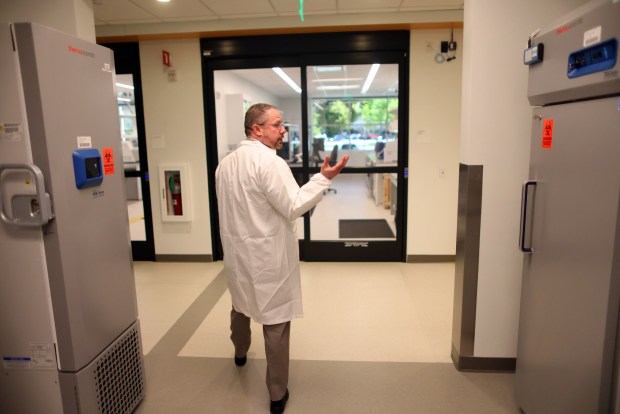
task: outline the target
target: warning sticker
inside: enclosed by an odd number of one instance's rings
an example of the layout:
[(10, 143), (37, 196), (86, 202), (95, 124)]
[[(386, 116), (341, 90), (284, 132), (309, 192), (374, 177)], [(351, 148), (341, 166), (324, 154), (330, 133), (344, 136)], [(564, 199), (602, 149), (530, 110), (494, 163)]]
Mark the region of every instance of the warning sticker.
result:
[(23, 137), (23, 128), (21, 122), (5, 123), (0, 122), (0, 141), (21, 141)]
[(103, 162), (104, 172), (105, 175), (114, 174), (114, 164), (113, 149), (111, 148), (103, 148), (102, 151)]
[(31, 355), (31, 363), (33, 368), (55, 368), (55, 359), (54, 348), (53, 344), (49, 343), (30, 343)]
[(543, 123), (542, 140), (542, 148), (548, 149), (552, 148), (553, 134), (553, 130), (554, 120), (552, 119), (545, 119)]

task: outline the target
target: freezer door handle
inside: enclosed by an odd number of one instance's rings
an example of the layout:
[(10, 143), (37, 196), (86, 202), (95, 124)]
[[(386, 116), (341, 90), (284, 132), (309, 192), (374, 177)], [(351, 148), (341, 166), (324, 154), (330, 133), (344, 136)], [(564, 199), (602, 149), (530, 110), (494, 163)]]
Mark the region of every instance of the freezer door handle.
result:
[(526, 235), (528, 227), (527, 217), (528, 205), (528, 196), (530, 187), (536, 187), (537, 183), (538, 182), (529, 180), (523, 184), (522, 189), (521, 217), (520, 225), (519, 246), (520, 250), (525, 253), (533, 253), (533, 250), (531, 246), (526, 246)]
[[(29, 227), (34, 227), (46, 225), (53, 217), (50, 195), (45, 190), (45, 185), (42, 171), (35, 164), (19, 163), (0, 163), (0, 219), (6, 224), (11, 225)], [(29, 171), (34, 179), (35, 189), (35, 193), (21, 194), (16, 194), (12, 195), (11, 200), (5, 200), (6, 194), (3, 194), (3, 187), (2, 174), (9, 170), (25, 170)], [(12, 216), (8, 216), (5, 201), (12, 203)]]

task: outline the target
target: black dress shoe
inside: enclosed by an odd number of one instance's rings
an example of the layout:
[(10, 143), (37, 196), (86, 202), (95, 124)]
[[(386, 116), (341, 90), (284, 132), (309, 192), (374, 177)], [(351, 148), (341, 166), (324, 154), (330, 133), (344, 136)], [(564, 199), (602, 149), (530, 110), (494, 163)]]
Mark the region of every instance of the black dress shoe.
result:
[(247, 360), (247, 354), (246, 356), (240, 357), (235, 356), (234, 359), (235, 365), (239, 367), (243, 366), (246, 364)]
[(273, 401), (271, 401), (270, 408), (270, 410), (271, 414), (280, 414), (284, 413), (285, 407), (287, 402), (289, 398), (289, 393), (287, 388), (285, 395), (281, 400)]

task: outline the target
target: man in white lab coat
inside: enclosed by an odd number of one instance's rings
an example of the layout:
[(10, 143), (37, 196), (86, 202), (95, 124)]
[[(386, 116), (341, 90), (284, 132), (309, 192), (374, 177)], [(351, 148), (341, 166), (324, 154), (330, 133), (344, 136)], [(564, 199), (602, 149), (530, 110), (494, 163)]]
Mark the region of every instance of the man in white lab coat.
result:
[(275, 153), (281, 146), (285, 131), (281, 113), (275, 106), (267, 104), (254, 104), (245, 114), (244, 128), (247, 139), (241, 142), (238, 148), (222, 160), (216, 171), (216, 187), (225, 269), (233, 306), (231, 313), (231, 339), (235, 348), (235, 363), (239, 366), (245, 365), (250, 344), (250, 318), (263, 325), (267, 363), (266, 381), (271, 401), (271, 413), (283, 413), (289, 396), (288, 388), (290, 321), (294, 318), (303, 316), (299, 264), (298, 242), (295, 230), (295, 220), (319, 202), (335, 177), (345, 166), (349, 156), (344, 157), (333, 167), (329, 167), (329, 157), (325, 157), (321, 170), (300, 188), (286, 162)]

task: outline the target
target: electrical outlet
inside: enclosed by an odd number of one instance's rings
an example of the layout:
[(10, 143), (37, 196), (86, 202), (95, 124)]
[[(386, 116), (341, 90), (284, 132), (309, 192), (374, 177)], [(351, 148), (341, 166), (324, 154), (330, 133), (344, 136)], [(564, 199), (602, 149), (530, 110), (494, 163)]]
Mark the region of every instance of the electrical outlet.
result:
[(431, 41), (427, 41), (426, 43), (426, 47), (428, 48), (432, 48), (432, 43)]
[(446, 172), (445, 168), (441, 168), (440, 166), (439, 171), (439, 178), (446, 178)]

